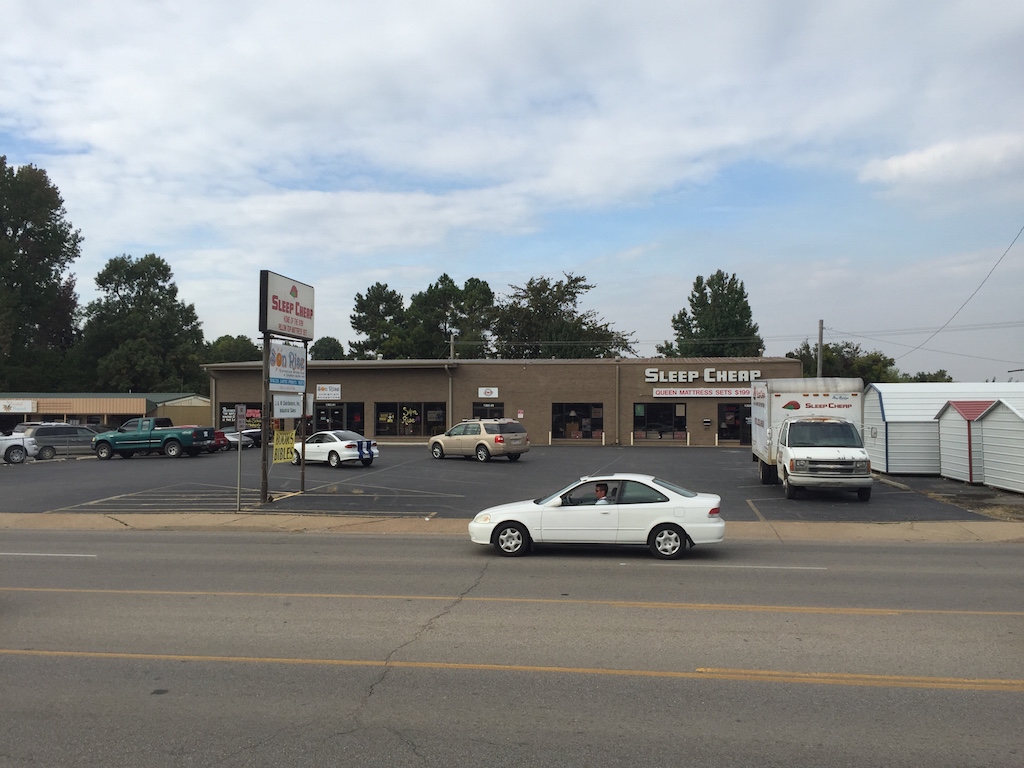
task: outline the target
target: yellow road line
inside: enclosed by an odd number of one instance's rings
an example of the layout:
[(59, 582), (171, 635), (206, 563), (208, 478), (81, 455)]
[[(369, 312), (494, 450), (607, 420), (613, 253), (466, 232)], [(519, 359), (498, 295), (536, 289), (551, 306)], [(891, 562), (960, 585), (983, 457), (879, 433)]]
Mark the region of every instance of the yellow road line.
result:
[(10, 649), (0, 649), (0, 656), (118, 660), (170, 661), (179, 662), (264, 664), (339, 667), (372, 667), (383, 668), (510, 672), (700, 680), (708, 680), (845, 686), (1015, 692), (1024, 692), (1024, 679), (984, 679), (838, 673), (807, 673), (787, 671), (714, 668), (698, 668), (692, 671), (613, 669), (528, 665), (479, 664), (446, 662), (406, 662), (400, 661), (221, 656)]
[(650, 601), (574, 600), (573, 599), (407, 595), (339, 593), (288, 593), (266, 592), (145, 590), (25, 587), (0, 587), (0, 593), (9, 592), (146, 596), (297, 599), (410, 601), (558, 605), (574, 605), (669, 610), (842, 615), (867, 616), (933, 615), (1016, 617), (1024, 617), (1024, 611), (988, 611), (945, 609), (921, 609), (736, 604), (658, 602)]

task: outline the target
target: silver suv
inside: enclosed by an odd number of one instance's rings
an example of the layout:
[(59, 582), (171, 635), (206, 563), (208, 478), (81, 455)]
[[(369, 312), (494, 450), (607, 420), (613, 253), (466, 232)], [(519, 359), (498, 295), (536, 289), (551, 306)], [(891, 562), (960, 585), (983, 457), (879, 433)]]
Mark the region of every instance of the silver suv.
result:
[(482, 462), (489, 461), (492, 456), (505, 456), (511, 461), (517, 461), (522, 454), (530, 451), (530, 443), (527, 431), (522, 424), (512, 419), (496, 418), (464, 420), (443, 434), (432, 437), (429, 444), (433, 458), (441, 459), (449, 455), (473, 457)]
[(59, 455), (92, 454), (91, 440), (97, 433), (88, 427), (56, 422), (44, 422), (42, 423), (31, 423), (15, 431), (20, 431), (24, 436), (34, 438), (38, 447), (37, 460), (47, 460), (52, 459)]

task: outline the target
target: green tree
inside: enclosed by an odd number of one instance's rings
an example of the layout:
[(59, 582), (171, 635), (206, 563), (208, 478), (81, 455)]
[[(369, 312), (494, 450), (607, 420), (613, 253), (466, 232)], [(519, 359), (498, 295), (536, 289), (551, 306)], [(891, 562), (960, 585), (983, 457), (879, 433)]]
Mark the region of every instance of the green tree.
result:
[(7, 164), (6, 156), (0, 156), (0, 389), (54, 390), (63, 388), (64, 355), (74, 342), (78, 308), (74, 277), (66, 273), (70, 264), (80, 256), (81, 235), (67, 220), (62, 197), (43, 170), (31, 165), (16, 168)]
[(944, 368), (931, 373), (919, 372), (913, 375), (903, 375), (900, 381), (913, 382), (930, 382), (949, 383), (953, 382), (953, 379)]
[[(863, 379), (865, 384), (898, 382), (904, 380), (895, 365), (895, 360), (879, 351), (864, 352), (859, 345), (851, 342), (843, 342), (833, 344), (825, 343), (822, 348), (822, 375), (828, 377), (850, 377)], [(817, 377), (817, 366), (818, 348), (816, 344), (812, 347), (807, 339), (796, 350), (786, 353), (786, 357), (799, 359), (802, 363), (804, 377)]]
[(488, 345), (488, 334), (494, 315), (494, 295), (487, 283), (477, 278), (469, 278), (461, 289), (448, 274), (443, 274), (424, 291), (413, 295), (406, 317), (411, 357), (423, 359), (447, 358), (451, 350), (450, 342), (453, 334), (456, 338), (457, 356), (465, 358), (481, 358), (486, 356)]
[(203, 357), (205, 363), (258, 361), (262, 359), (262, 352), (260, 347), (248, 337), (243, 335), (232, 336), (224, 335), (207, 345)]
[(363, 340), (348, 343), (353, 358), (368, 358), (399, 359), (408, 358), (410, 347), (406, 322), (406, 311), (403, 297), (397, 292), (390, 289), (387, 284), (377, 282), (368, 288), (366, 294), (356, 293), (353, 310), (350, 316), (350, 324), (356, 333), (367, 337)]
[(587, 283), (585, 277), (563, 272), (565, 279), (554, 281), (544, 277), (531, 278), (525, 286), (511, 286), (512, 293), (497, 303), (493, 328), (495, 354), (503, 358), (524, 359), (557, 357), (565, 359), (606, 357), (633, 352), (631, 335), (612, 330), (609, 324), (601, 321), (594, 310), (582, 312), (578, 307), (580, 297), (595, 286)]
[(203, 333), (193, 305), (179, 301), (172, 271), (167, 262), (153, 253), (136, 260), (127, 255), (112, 258), (94, 280), (103, 296), (87, 305), (79, 353), (81, 361), (93, 361), (88, 371), (93, 388), (129, 392), (180, 391), (208, 392), (208, 378), (200, 368), (200, 357), (204, 350)]
[(347, 358), (343, 344), (337, 338), (330, 336), (323, 336), (311, 345), (309, 351), (310, 359), (315, 360), (341, 360)]
[(667, 342), (656, 346), (658, 353), (670, 357), (730, 357), (761, 356), (764, 346), (757, 324), (752, 322), (752, 313), (744, 285), (737, 277), (718, 270), (706, 280), (701, 276), (696, 277), (689, 299), (690, 310), (682, 309), (672, 318), (672, 326), (675, 332), (675, 342)]

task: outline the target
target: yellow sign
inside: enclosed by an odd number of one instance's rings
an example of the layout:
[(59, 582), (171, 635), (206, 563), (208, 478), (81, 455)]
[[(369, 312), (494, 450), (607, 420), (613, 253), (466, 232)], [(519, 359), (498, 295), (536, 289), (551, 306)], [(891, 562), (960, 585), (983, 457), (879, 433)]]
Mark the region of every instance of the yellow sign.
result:
[(295, 434), (295, 429), (288, 431), (274, 431), (274, 440), (273, 463), (291, 463), (294, 454)]

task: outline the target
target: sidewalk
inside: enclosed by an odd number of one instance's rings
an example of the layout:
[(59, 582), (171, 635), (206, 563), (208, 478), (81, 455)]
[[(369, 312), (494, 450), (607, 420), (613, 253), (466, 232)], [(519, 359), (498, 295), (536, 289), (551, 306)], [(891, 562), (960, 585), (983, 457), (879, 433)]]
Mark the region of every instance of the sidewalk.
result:
[[(376, 517), (336, 516), (309, 514), (243, 514), (231, 513), (120, 514), (114, 515), (67, 513), (0, 513), (0, 530), (191, 531), (225, 531), (291, 533), (405, 535), (436, 535), (468, 538), (467, 519), (380, 516)], [(996, 542), (1009, 543), (1024, 543), (1024, 522), (992, 521), (961, 521), (882, 523), (774, 522), (727, 522), (726, 542), (756, 540), (784, 543), (832, 541), (850, 543), (919, 542), (944, 543)]]

